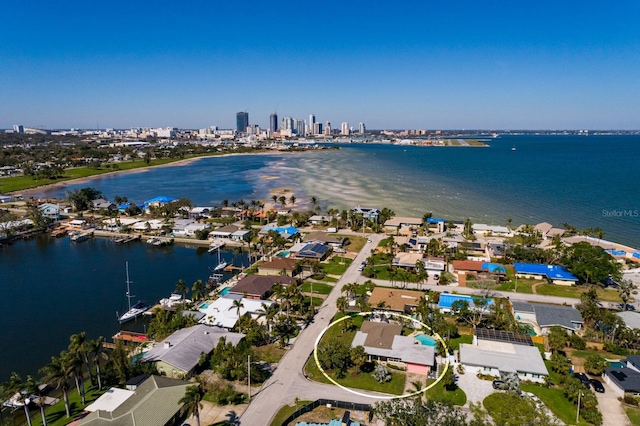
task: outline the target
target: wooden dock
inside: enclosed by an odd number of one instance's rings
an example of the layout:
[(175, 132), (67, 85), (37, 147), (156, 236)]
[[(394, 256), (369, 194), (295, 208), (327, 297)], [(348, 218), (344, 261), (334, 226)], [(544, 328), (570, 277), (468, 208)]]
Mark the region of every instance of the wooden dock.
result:
[(114, 237), (111, 239), (117, 244), (126, 244), (130, 242), (139, 240), (141, 239), (141, 235), (124, 235), (120, 236)]

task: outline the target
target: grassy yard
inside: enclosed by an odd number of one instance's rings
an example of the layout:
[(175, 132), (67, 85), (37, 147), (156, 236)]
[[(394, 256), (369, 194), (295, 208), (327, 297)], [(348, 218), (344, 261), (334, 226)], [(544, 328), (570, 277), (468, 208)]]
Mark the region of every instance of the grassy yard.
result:
[[(522, 391), (530, 392), (539, 397), (542, 402), (562, 421), (567, 424), (574, 425), (575, 423), (576, 412), (577, 407), (564, 396), (563, 390), (555, 388), (546, 388), (542, 386), (530, 384), (523, 384), (521, 387)], [(581, 419), (579, 425), (588, 426), (588, 423)]]
[(604, 350), (591, 349), (587, 350), (580, 350), (568, 349), (567, 351), (569, 357), (574, 357), (586, 359), (590, 355), (596, 354), (604, 357), (608, 359), (617, 359), (619, 360), (625, 357), (623, 356), (614, 354), (614, 353), (604, 351)]
[[(319, 294), (326, 295), (330, 293), (333, 288), (333, 286), (327, 284), (317, 283), (313, 282), (313, 294)], [(300, 288), (302, 292), (309, 293), (311, 292), (311, 282), (305, 282)]]
[(300, 408), (312, 402), (313, 401), (299, 401), (292, 406), (285, 406), (280, 409), (276, 415), (271, 423), (271, 426), (280, 426), (283, 424), (284, 420), (288, 418), (292, 414)]
[(352, 260), (348, 258), (339, 256), (335, 256), (329, 260), (329, 262), (320, 264), (321, 269), (327, 274), (334, 275), (340, 275), (344, 274), (346, 270), (351, 264)]
[(451, 339), (447, 343), (446, 339), (443, 338), (449, 347), (455, 349), (455, 350), (459, 349), (459, 347), (460, 343), (464, 343), (471, 344), (473, 341), (473, 335), (461, 335), (457, 338)]
[[(71, 417), (67, 419), (66, 415), (64, 401), (62, 397), (60, 397), (60, 401), (46, 410), (47, 426), (61, 426), (70, 423), (73, 419), (84, 411), (85, 406), (82, 405), (80, 397), (74, 387), (73, 390), (69, 392), (69, 398)], [(100, 391), (90, 385), (90, 382), (85, 382), (86, 401), (86, 405), (88, 405), (95, 401), (101, 395), (109, 389), (107, 387)], [(33, 426), (41, 426), (43, 423), (39, 415), (37, 419), (33, 419)]]
[(627, 417), (628, 417), (630, 421), (633, 426), (640, 426), (640, 408), (626, 407), (625, 409)]
[[(324, 276), (322, 279), (322, 281), (330, 283), (337, 283), (338, 281), (338, 279), (330, 276)], [(314, 287), (315, 289), (315, 286)]]
[(117, 163), (118, 169), (116, 170), (110, 168), (102, 167), (98, 169), (83, 167), (67, 169), (64, 172), (64, 176), (57, 179), (44, 179), (36, 180), (29, 176), (19, 176), (0, 179), (0, 193), (12, 192), (65, 181), (73, 179), (95, 176), (116, 171), (121, 171), (167, 164), (181, 160), (178, 158), (171, 159), (168, 158), (152, 160), (148, 166), (143, 160), (136, 161)]
[[(519, 279), (517, 285), (517, 292), (520, 293), (533, 294), (532, 285), (535, 280), (531, 280)], [(515, 287), (515, 281), (506, 281), (497, 286), (495, 290), (502, 291), (513, 291)]]
[(347, 251), (359, 253), (367, 242), (367, 238), (358, 236), (348, 235), (343, 235), (337, 234), (337, 236), (347, 238), (350, 243), (345, 247)]
[[(445, 390), (444, 385), (440, 382), (432, 388), (425, 392), (425, 395), (427, 399), (440, 402), (450, 402), (454, 405), (462, 406), (466, 403), (467, 399), (466, 395), (462, 389), (457, 388), (453, 391), (449, 391)], [(428, 385), (434, 382), (436, 379), (428, 379), (427, 384)]]
[(252, 347), (253, 351), (258, 358), (263, 361), (271, 363), (278, 363), (286, 351), (280, 347), (276, 342), (271, 344), (257, 347)]
[[(582, 294), (587, 292), (592, 287), (587, 285), (573, 286), (562, 286), (550, 284), (542, 284), (536, 288), (536, 293), (544, 295), (573, 298), (579, 298)], [(598, 297), (601, 301), (616, 302), (621, 302), (620, 298), (616, 290), (604, 290), (598, 286), (595, 286)]]

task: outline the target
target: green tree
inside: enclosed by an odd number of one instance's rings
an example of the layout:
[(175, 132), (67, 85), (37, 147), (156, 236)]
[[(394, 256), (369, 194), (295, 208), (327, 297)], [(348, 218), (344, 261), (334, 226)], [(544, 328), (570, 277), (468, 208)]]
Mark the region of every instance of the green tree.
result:
[(566, 332), (562, 327), (558, 326), (553, 326), (550, 328), (550, 332), (548, 336), (548, 340), (549, 346), (552, 351), (559, 351), (563, 350), (566, 346), (568, 342), (568, 336)]
[(91, 202), (101, 197), (102, 196), (102, 192), (96, 189), (87, 187), (88, 188), (76, 189), (72, 191), (67, 191), (67, 200), (72, 204), (76, 211), (80, 211), (87, 210), (89, 207)]
[(351, 362), (357, 368), (359, 372), (362, 367), (367, 361), (368, 357), (363, 346), (359, 345), (352, 348), (350, 352)]
[(200, 419), (199, 417), (200, 411), (203, 407), (201, 402), (202, 398), (202, 394), (199, 385), (194, 385), (186, 387), (185, 394), (179, 401), (179, 404), (183, 404), (182, 411), (183, 413), (187, 413), (187, 416), (195, 416), (197, 426), (200, 426)]
[(592, 354), (586, 357), (584, 366), (586, 371), (590, 374), (600, 376), (604, 371), (604, 369), (609, 365), (605, 358), (598, 354)]
[(579, 278), (581, 282), (588, 284), (591, 283), (597, 283), (602, 284), (608, 277), (612, 277), (617, 280), (621, 279), (621, 266), (617, 261), (601, 248), (597, 246), (593, 246), (587, 242), (579, 242), (568, 247), (565, 251), (564, 255), (561, 260), (568, 268), (571, 272)]
[(188, 287), (183, 279), (179, 279), (176, 283), (175, 291), (181, 294), (182, 294), (183, 306), (184, 306), (185, 301), (186, 297), (186, 293), (189, 291)]
[(345, 296), (341, 296), (337, 298), (336, 302), (336, 306), (339, 311), (344, 315), (346, 311), (348, 308), (348, 300)]
[(637, 285), (630, 280), (621, 280), (618, 286), (618, 293), (623, 303), (623, 310), (627, 311), (628, 302), (632, 300), (633, 295), (637, 294)]
[(555, 351), (551, 353), (550, 362), (552, 370), (562, 375), (568, 375), (571, 369), (571, 364), (566, 356), (559, 352)]
[(432, 400), (423, 401), (419, 398), (406, 398), (380, 402), (374, 406), (374, 412), (376, 417), (384, 422), (385, 426), (423, 426), (427, 425), (450, 426), (464, 426), (468, 425), (466, 416), (461, 410), (455, 407), (450, 402), (436, 402)]
[(342, 378), (346, 376), (346, 373), (351, 364), (351, 357), (350, 348), (343, 342), (335, 338), (329, 340), (326, 342), (321, 342), (318, 346), (318, 359), (321, 365), (324, 370), (332, 370), (337, 378)]
[(241, 309), (244, 308), (244, 303), (243, 305), (242, 299), (235, 299), (237, 300), (233, 300), (233, 302), (231, 306), (227, 309), (230, 310), (235, 309), (238, 317), (239, 319), (240, 315)]
[(59, 357), (52, 357), (51, 362), (43, 367), (41, 371), (44, 375), (43, 380), (62, 391), (67, 419), (71, 416), (68, 394), (70, 387), (70, 378), (73, 373), (73, 366), (68, 361), (68, 352), (62, 351)]
[(194, 301), (201, 300), (204, 296), (204, 286), (203, 281), (200, 279), (193, 283), (192, 290), (192, 297)]
[(26, 382), (26, 389), (31, 395), (35, 395), (37, 398), (36, 406), (37, 404), (40, 410), (43, 426), (47, 426), (47, 422), (45, 410), (45, 405), (44, 397), (42, 394), (40, 387), (40, 383), (36, 379), (29, 375)]

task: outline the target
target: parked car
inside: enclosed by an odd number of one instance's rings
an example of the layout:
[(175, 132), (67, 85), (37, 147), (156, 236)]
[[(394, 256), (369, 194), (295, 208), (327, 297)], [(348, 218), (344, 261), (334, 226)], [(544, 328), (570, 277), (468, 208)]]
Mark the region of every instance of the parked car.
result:
[(575, 377), (581, 381), (587, 388), (590, 388), (591, 383), (590, 380), (586, 374), (582, 373), (574, 373), (574, 377)]
[(505, 384), (504, 381), (500, 380), (493, 380), (492, 385), (494, 390), (495, 389), (501, 389), (503, 388)]
[(606, 392), (605, 391), (604, 387), (601, 381), (597, 379), (590, 379), (590, 382), (596, 392), (602, 393)]

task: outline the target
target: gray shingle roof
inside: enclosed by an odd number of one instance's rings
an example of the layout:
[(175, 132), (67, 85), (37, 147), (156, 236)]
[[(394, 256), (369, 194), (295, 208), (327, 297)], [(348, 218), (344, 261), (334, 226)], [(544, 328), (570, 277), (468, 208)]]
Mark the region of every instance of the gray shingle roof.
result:
[(544, 375), (548, 375), (548, 371), (537, 347), (505, 343), (500, 343), (501, 348), (508, 348), (508, 351), (503, 351), (484, 349), (475, 345), (467, 344), (461, 344), (459, 351), (461, 364), (483, 367), (491, 367), (506, 372), (523, 372)]
[(225, 337), (227, 343), (231, 343), (235, 346), (246, 335), (242, 334), (229, 332), (220, 328), (207, 326), (208, 325), (199, 324), (194, 326), (176, 331), (170, 336), (143, 355), (142, 362), (148, 362), (163, 361), (172, 365), (186, 372), (191, 371), (197, 364), (202, 353), (210, 353), (216, 346), (220, 338)]
[(529, 312), (535, 312), (537, 322), (540, 327), (548, 327), (556, 325), (572, 330), (577, 330), (584, 321), (579, 311), (573, 307), (521, 302), (512, 302), (514, 311)]
[(605, 368), (605, 373), (618, 387), (622, 389), (626, 392), (640, 392), (640, 373), (632, 369), (628, 368)]
[(99, 410), (89, 414), (78, 425), (85, 426), (159, 426), (166, 425), (178, 412), (182, 406), (178, 401), (184, 397), (186, 388), (194, 383), (157, 376), (152, 376), (137, 388), (134, 394), (114, 410), (110, 412)]
[(416, 364), (433, 366), (435, 359), (435, 352), (433, 346), (423, 345), (417, 344), (416, 340), (412, 337), (406, 336), (401, 336), (402, 326), (398, 324), (390, 324), (364, 321), (360, 331), (357, 332), (352, 342), (352, 347), (363, 346), (367, 354), (377, 356), (400, 359), (401, 361)]

